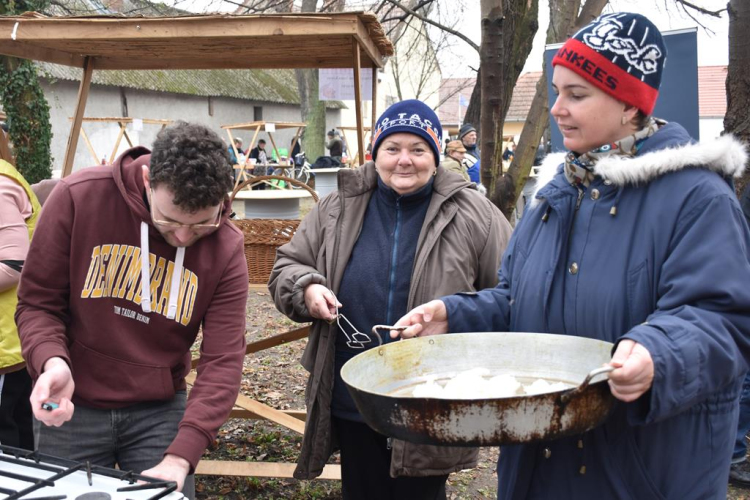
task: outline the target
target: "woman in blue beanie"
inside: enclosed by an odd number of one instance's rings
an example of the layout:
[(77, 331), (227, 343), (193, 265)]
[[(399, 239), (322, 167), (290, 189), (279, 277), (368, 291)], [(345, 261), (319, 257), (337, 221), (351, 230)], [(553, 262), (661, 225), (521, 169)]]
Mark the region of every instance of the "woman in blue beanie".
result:
[(510, 237), (510, 226), (498, 209), (476, 191), (475, 185), (439, 166), (442, 128), (433, 110), (418, 100), (408, 100), (390, 106), (378, 120), (373, 135), (372, 161), (356, 169), (340, 169), (338, 176), (338, 190), (320, 201), (303, 221), (290, 243), (279, 248), (269, 284), (277, 308), (296, 322), (311, 322), (309, 342), (301, 362), (310, 373), (306, 396), (308, 418), (295, 477), (307, 480), (318, 476), (336, 447), (341, 451), (343, 498), (348, 500), (387, 499), (420, 500), (446, 499), (445, 483), (449, 473), (476, 466), (477, 449), (415, 445), (378, 434), (364, 423), (340, 376), (341, 367), (351, 357), (380, 344), (370, 331), (375, 324), (392, 324), (415, 304), (450, 293), (482, 289), (496, 284), (498, 263)]
[(552, 441), (502, 447), (498, 467), (498, 498), (659, 500), (726, 499), (729, 465), (737, 426), (739, 393), (750, 355), (750, 235), (730, 180), (742, 174), (748, 157), (743, 145), (728, 135), (705, 144), (696, 144), (681, 125), (652, 118), (667, 52), (659, 30), (640, 14), (618, 13), (601, 16), (566, 42), (553, 59), (552, 85), (557, 97), (551, 113), (564, 138), (567, 154), (547, 157), (541, 169), (538, 192), (517, 227), (503, 259), (498, 286), (471, 296), (449, 296), (417, 307), (397, 323), (410, 326), (403, 337), (451, 332), (492, 331), (544, 332), (593, 338), (614, 343), (608, 386), (619, 403), (604, 424), (584, 434)]

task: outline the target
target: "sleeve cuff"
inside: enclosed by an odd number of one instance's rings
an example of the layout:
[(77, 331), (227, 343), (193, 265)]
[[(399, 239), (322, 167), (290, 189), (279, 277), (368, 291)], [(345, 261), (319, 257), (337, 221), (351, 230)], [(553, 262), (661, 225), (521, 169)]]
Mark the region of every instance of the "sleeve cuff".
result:
[(327, 280), (323, 275), (316, 273), (310, 273), (301, 277), (294, 283), (292, 291), (292, 303), (295, 311), (298, 315), (309, 318), (310, 314), (306, 306), (304, 298), (304, 292), (306, 287), (311, 284), (320, 284), (327, 287)]
[(190, 469), (189, 474), (194, 474), (198, 463), (202, 455), (211, 442), (203, 432), (190, 426), (184, 425), (179, 428), (177, 435), (171, 444), (164, 453), (164, 455), (171, 454), (181, 457), (188, 461), (190, 465)]

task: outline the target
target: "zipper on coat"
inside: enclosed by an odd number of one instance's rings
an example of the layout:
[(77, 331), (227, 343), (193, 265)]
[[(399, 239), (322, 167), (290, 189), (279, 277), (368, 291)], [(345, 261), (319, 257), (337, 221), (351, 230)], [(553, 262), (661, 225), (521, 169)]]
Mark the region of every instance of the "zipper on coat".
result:
[[(576, 189), (578, 190), (578, 194), (572, 219), (569, 226), (568, 230), (566, 250), (566, 258), (570, 261), (570, 255), (571, 239), (577, 216), (579, 210), (585, 193), (586, 192), (576, 185)], [(562, 323), (565, 333), (567, 333), (567, 327), (565, 319), (565, 315), (563, 315), (563, 319)], [(567, 268), (568, 263), (564, 264)], [(566, 304), (565, 307), (569, 307)]]
[(394, 236), (391, 257), (391, 261), (388, 286), (388, 294), (386, 316), (386, 324), (392, 324), (393, 322), (391, 317), (394, 291), (394, 285), (396, 277), (396, 270), (398, 258), (398, 248), (401, 224), (401, 213), (400, 200), (396, 200), (396, 223), (394, 231)]
[(393, 439), (392, 437), (388, 437), (386, 441), (387, 450), (391, 450), (392, 449)]

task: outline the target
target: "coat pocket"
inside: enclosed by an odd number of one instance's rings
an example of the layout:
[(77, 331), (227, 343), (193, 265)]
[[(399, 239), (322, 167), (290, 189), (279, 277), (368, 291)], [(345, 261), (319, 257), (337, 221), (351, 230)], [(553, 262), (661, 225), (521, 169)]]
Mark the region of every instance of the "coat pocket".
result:
[(655, 309), (656, 305), (653, 299), (653, 293), (652, 280), (650, 274), (650, 268), (648, 258), (628, 272), (627, 281), (627, 297), (628, 303), (629, 325), (635, 325), (644, 322)]
[(425, 445), (416, 444), (394, 439), (393, 444), (391, 467), (391, 477), (408, 476), (412, 477), (446, 475), (456, 471), (475, 467), (478, 459), (478, 448)]
[(76, 387), (75, 394), (94, 405), (129, 404), (139, 402), (168, 400), (174, 398), (175, 390), (170, 367), (144, 364), (122, 360), (99, 352), (74, 340), (70, 348), (70, 355), (73, 367), (73, 374)]

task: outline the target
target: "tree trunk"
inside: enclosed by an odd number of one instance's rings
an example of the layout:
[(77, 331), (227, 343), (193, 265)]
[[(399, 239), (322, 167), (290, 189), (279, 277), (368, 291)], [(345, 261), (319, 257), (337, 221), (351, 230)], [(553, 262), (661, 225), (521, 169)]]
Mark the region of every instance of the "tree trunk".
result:
[[(728, 5), (729, 21), (729, 57), (728, 72), (726, 84), (727, 96), (727, 111), (724, 121), (724, 127), (725, 133), (732, 133), (746, 145), (750, 145), (750, 115), (748, 111), (750, 107), (750, 46), (747, 42), (745, 37), (750, 30), (750, 4), (745, 0), (730, 0)], [(737, 193), (741, 194), (744, 188), (750, 181), (750, 164), (748, 164), (742, 178), (736, 183)]]
[(495, 148), (496, 144), (502, 144), (503, 102), (504, 95), (501, 88), (503, 83), (505, 70), (502, 63), (504, 50), (503, 43), (503, 0), (482, 0), (481, 5), (482, 14), (481, 25), (482, 36), (480, 56), (481, 77), (478, 85), (481, 89), (481, 112), (480, 127), (481, 133), (479, 137), (481, 154), (481, 180), (491, 193), (495, 180), (494, 165), (501, 162), (502, 148)]
[[(467, 113), (468, 118), (473, 116), (472, 105), (479, 106), (481, 115), (477, 129), (480, 141), (481, 155), (481, 179), (490, 194), (495, 192), (495, 185), (501, 175), (502, 161), (502, 128), (509, 106), (514, 86), (531, 49), (531, 45), (538, 26), (538, 0), (481, 0), (482, 20), (482, 48), (480, 52), (480, 64), (481, 70), (478, 75), (479, 84), (475, 88)], [(497, 198), (493, 197), (493, 202), (497, 203)]]
[[(300, 98), (301, 116), (301, 121), (307, 124), (304, 133), (304, 140), (303, 144), (308, 161), (314, 162), (317, 157), (325, 154), (326, 114), (325, 101), (319, 101), (319, 82), (318, 69), (295, 69), (295, 74), (297, 81)], [(317, 0), (302, 0), (301, 12), (316, 12)]]
[[(535, 94), (511, 164), (501, 183), (497, 186), (494, 196), (496, 203), (506, 216), (510, 219), (527, 178), (531, 171), (538, 146), (543, 135), (549, 124), (549, 116), (546, 67), (543, 67), (543, 73), (537, 85)], [(590, 22), (599, 15), (609, 0), (588, 0), (578, 14), (580, 7), (580, 0), (549, 0), (550, 20), (546, 40), (548, 44), (562, 42), (576, 31)]]

